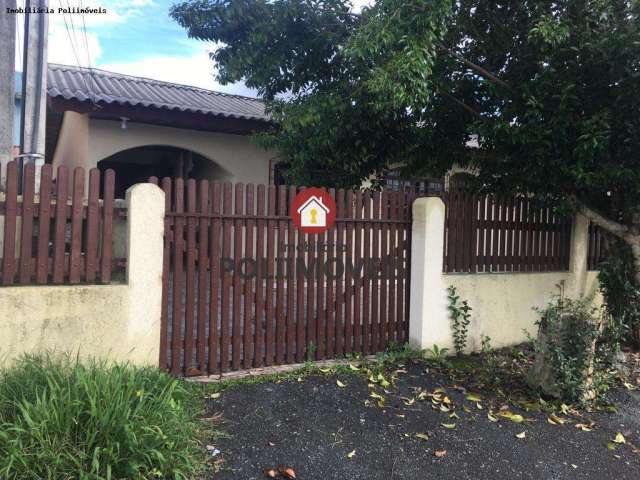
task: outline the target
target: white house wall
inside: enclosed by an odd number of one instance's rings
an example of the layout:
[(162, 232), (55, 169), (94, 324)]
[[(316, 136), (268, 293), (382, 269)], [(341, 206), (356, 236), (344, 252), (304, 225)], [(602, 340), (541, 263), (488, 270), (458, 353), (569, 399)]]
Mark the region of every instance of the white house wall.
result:
[(133, 148), (155, 145), (171, 146), (193, 151), (212, 161), (209, 175), (211, 179), (236, 182), (269, 184), (269, 160), (275, 156), (273, 153), (260, 148), (252, 143), (249, 136), (207, 132), (135, 123), (129, 122), (126, 129), (122, 129), (120, 121), (89, 119), (86, 114), (79, 114), (72, 112), (65, 112), (62, 128), (53, 161), (53, 166), (66, 165), (70, 168), (83, 165), (87, 170), (96, 167), (98, 162), (119, 152)]
[(150, 145), (161, 145), (177, 147), (193, 151), (213, 161), (220, 167), (230, 173), (230, 177), (220, 180), (248, 183), (269, 183), (269, 161), (275, 155), (252, 144), (249, 136), (207, 132), (135, 123), (129, 122), (126, 129), (122, 129), (119, 121), (99, 120), (91, 119), (89, 129), (89, 167), (93, 168), (99, 161), (123, 150)]

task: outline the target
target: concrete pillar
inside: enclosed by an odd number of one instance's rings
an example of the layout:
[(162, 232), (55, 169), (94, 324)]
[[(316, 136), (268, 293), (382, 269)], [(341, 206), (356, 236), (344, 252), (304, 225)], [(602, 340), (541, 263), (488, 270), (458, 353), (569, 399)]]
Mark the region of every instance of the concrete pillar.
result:
[(442, 200), (436, 197), (418, 198), (413, 205), (411, 268), (410, 289), (411, 287), (409, 338), (410, 344), (415, 348), (431, 348), (435, 343), (440, 347), (450, 348), (452, 344), (446, 300), (446, 287), (444, 283), (442, 274), (444, 251), (445, 206)]
[(130, 342), (134, 341), (136, 351), (131, 353), (132, 363), (157, 365), (159, 356), (163, 258), (164, 208), (164, 192), (157, 186), (150, 184), (136, 184), (127, 190), (126, 197), (128, 212), (127, 237), (127, 270), (126, 274), (130, 299), (130, 303), (127, 335)]
[(94, 166), (88, 164), (89, 152), (89, 115), (86, 113), (81, 113), (70, 111), (64, 111), (63, 118), (55, 150), (52, 157), (52, 165), (55, 171), (60, 165), (64, 165), (71, 171), (77, 167), (84, 167), (87, 171)]
[(0, 192), (4, 183), (7, 163), (13, 159), (14, 135), (15, 85), (15, 52), (16, 16), (7, 14), (6, 9), (16, 9), (16, 0), (0, 0), (0, 31), (3, 37), (3, 46), (0, 50)]
[(587, 266), (589, 240), (588, 239), (589, 219), (581, 214), (577, 214), (574, 220), (572, 228), (571, 245), (569, 271), (571, 272), (570, 281), (566, 291), (567, 295), (577, 298), (583, 296), (586, 292), (588, 267)]

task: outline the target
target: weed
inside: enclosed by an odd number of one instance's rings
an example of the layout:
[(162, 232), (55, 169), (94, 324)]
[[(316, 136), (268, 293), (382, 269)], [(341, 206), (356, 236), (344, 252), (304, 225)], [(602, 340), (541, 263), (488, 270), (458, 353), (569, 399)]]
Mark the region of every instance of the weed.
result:
[(466, 347), (467, 341), (468, 326), (470, 325), (471, 308), (466, 300), (460, 302), (460, 298), (455, 287), (450, 285), (447, 290), (449, 303), (448, 308), (451, 317), (454, 342), (454, 348), (458, 356), (462, 355)]

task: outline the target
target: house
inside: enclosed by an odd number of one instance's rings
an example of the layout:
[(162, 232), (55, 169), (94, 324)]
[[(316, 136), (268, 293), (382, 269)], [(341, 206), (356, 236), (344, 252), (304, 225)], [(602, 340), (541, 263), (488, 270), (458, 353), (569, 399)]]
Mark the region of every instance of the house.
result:
[(300, 216), (300, 223), (302, 227), (325, 227), (327, 223), (326, 217), (329, 210), (324, 204), (321, 199), (315, 196), (312, 196), (298, 208), (297, 212)]
[(112, 167), (116, 172), (116, 195), (121, 197), (129, 186), (155, 176), (166, 176), (248, 183), (267, 184), (272, 180), (275, 154), (259, 147), (251, 141), (250, 134), (267, 129), (272, 125), (262, 102), (257, 99), (156, 80), (73, 66), (49, 64), (47, 82), (48, 95), (45, 161), (55, 168), (63, 164), (71, 169), (80, 166), (87, 170), (96, 167), (102, 170)]
[[(161, 178), (165, 176), (260, 184), (284, 184), (283, 172), (287, 169), (287, 163), (278, 163), (275, 153), (259, 148), (249, 136), (273, 126), (261, 100), (242, 96), (226, 94), (194, 87), (100, 70), (49, 63), (47, 82), (48, 91), (46, 133), (45, 162), (53, 165), (54, 171), (59, 166), (109, 169), (116, 171), (116, 196), (123, 197), (127, 188), (152, 176)], [(399, 170), (392, 170), (381, 177), (383, 187), (389, 190), (399, 190), (411, 187), (424, 194), (442, 191), (441, 179), (401, 177)], [(19, 144), (20, 91), (16, 95), (16, 132), (15, 145)], [(21, 88), (21, 75), (16, 73), (16, 90)]]

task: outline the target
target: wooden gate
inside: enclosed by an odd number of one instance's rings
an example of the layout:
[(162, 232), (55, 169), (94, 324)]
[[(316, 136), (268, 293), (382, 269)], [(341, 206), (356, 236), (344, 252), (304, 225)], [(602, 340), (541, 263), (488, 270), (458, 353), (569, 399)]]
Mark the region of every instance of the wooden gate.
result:
[[(337, 218), (333, 229), (318, 235), (301, 233), (293, 225), (287, 209), (295, 195), (305, 187), (251, 185), (164, 178), (159, 184), (166, 194), (164, 266), (160, 366), (176, 375), (209, 375), (234, 370), (339, 357), (349, 353), (368, 354), (383, 351), (390, 342), (404, 343), (408, 337), (410, 243), (412, 194), (405, 192), (375, 192), (329, 191), (337, 205)], [(149, 181), (158, 184), (157, 177)]]

